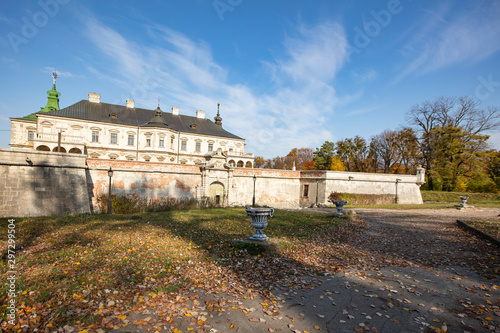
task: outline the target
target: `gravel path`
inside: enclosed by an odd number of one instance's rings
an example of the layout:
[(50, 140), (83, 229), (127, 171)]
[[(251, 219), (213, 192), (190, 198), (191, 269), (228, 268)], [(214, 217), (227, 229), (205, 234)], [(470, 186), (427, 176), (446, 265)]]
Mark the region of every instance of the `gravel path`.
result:
[[(201, 331), (224, 332), (367, 332), (500, 332), (500, 248), (459, 228), (456, 223), (457, 219), (499, 220), (500, 208), (461, 210), (450, 209), (432, 210), (389, 210), (357, 209), (356, 227), (361, 231), (347, 241), (349, 246), (361, 255), (357, 256), (350, 268), (333, 275), (303, 277), (316, 287), (293, 291), (273, 289), (271, 298), (249, 297), (244, 298), (221, 294), (215, 296), (215, 301), (220, 307), (216, 312), (206, 312), (210, 326)], [(178, 318), (176, 328), (184, 332), (193, 331), (197, 323), (183, 318)], [(131, 325), (119, 331), (147, 331), (142, 327)], [(203, 305), (203, 296), (193, 291), (196, 298)], [(185, 305), (186, 309), (194, 309), (189, 300)], [(204, 306), (198, 311), (206, 311)]]
[(391, 210), (361, 210), (357, 211), (359, 218), (365, 221), (365, 235), (370, 237), (362, 237), (356, 247), (363, 249), (386, 262), (406, 266), (435, 267), (443, 265), (460, 266), (485, 274), (500, 273), (499, 248), (493, 244), (473, 236), (467, 231), (462, 230), (456, 223), (457, 219), (470, 220), (480, 220), (484, 219), (500, 221), (500, 209), (480, 209), (461, 210), (451, 209), (429, 210), (421, 210), (397, 211)]

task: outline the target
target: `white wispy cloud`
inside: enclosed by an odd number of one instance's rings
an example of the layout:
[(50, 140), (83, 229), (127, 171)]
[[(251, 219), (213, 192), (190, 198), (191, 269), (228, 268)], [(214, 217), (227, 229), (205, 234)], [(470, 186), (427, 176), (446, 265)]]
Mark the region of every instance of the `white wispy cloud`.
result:
[(53, 74), (51, 73), (56, 72), (58, 77), (66, 77), (71, 78), (82, 79), (86, 77), (83, 75), (74, 74), (70, 72), (58, 70), (54, 67), (45, 67), (40, 71), (43, 73)]
[(488, 140), (488, 144), (491, 149), (495, 149), (500, 150), (500, 133), (492, 133), (489, 138)]
[(285, 37), (281, 56), (265, 63), (265, 67), (268, 71), (270, 91), (259, 95), (246, 85), (229, 83), (227, 69), (214, 61), (210, 45), (204, 41), (194, 40), (172, 29), (162, 26), (148, 26), (147, 31), (149, 39), (162, 42), (148, 43), (127, 39), (115, 30), (95, 19), (87, 19), (86, 36), (108, 61), (100, 69), (88, 64), (87, 69), (103, 79), (122, 88), (127, 95), (112, 103), (121, 103), (127, 98), (134, 98), (137, 104), (149, 105), (160, 96), (169, 103), (180, 107), (183, 114), (194, 115), (195, 108), (207, 111), (207, 117), (214, 117), (216, 110), (216, 103), (220, 102), (224, 128), (247, 140), (247, 151), (268, 157), (285, 154), (294, 147), (315, 147), (333, 136), (325, 120), (333, 113), (337, 100), (335, 90), (331, 84), (346, 58), (347, 41), (343, 30), (339, 25), (329, 22), (310, 27), (299, 26), (292, 36)]
[(359, 82), (361, 83), (370, 82), (376, 79), (378, 75), (377, 71), (373, 69), (364, 69), (366, 70), (354, 71), (352, 72), (352, 76)]
[(311, 27), (307, 27), (302, 25), (298, 27), (296, 36), (288, 36), (285, 38), (284, 45), (287, 57), (284, 59), (277, 59), (278, 69), (284, 74), (288, 75), (296, 81), (320, 81), (326, 83), (331, 82), (334, 78), (346, 59), (347, 49), (347, 42), (343, 28), (336, 23), (327, 22)]
[(378, 110), (382, 108), (382, 106), (375, 106), (371, 107), (366, 107), (348, 111), (346, 113), (347, 116), (353, 116), (368, 113)]
[(473, 10), (469, 10), (459, 15), (448, 15), (453, 18), (447, 21), (447, 14), (454, 9), (448, 6), (440, 6), (433, 15), (426, 14), (418, 29), (402, 50), (403, 55), (414, 57), (396, 79), (396, 82), (411, 73), (416, 72), (425, 73), (437, 70), (449, 66), (466, 62), (473, 63), (478, 62), (489, 57), (500, 50), (500, 45), (497, 41), (500, 34), (500, 2), (496, 1), (468, 3), (472, 6), (476, 6)]

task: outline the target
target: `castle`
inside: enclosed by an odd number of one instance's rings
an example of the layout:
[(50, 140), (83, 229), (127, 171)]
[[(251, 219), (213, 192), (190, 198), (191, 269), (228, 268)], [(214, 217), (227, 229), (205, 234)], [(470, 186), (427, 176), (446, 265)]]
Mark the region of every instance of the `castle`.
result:
[(63, 109), (59, 108), (59, 93), (56, 89), (57, 74), (53, 73), (53, 88), (47, 92), (48, 96), (47, 105), (37, 112), (21, 118), (11, 118), (11, 139), (10, 146), (14, 148), (77, 154), (83, 154), (91, 158), (119, 160), (178, 163), (183, 164), (201, 164), (205, 162), (205, 157), (220, 149), (228, 156), (228, 164), (234, 167), (253, 167), (254, 155), (245, 151), (245, 140), (223, 129), (219, 108), (213, 122), (205, 117), (205, 112), (197, 109), (195, 117), (179, 114), (179, 107), (172, 107), (170, 112), (162, 112), (159, 103), (155, 111), (135, 107), (134, 100), (128, 99), (125, 106), (100, 102), (100, 94), (89, 93), (89, 99), (80, 101)]
[(0, 217), (22, 217), (70, 213), (99, 212), (99, 199), (108, 194), (111, 185), (113, 193), (148, 200), (161, 200), (167, 198), (209, 200), (221, 206), (246, 206), (254, 203), (279, 208), (299, 208), (328, 203), (331, 192), (370, 196), (378, 203), (422, 204), (420, 187), (425, 181), (425, 170), (418, 167), (416, 175), (365, 173), (354, 172), (281, 170), (254, 168), (254, 155), (245, 151), (245, 140), (223, 129), (219, 108), (213, 122), (205, 117), (204, 111), (197, 111), (195, 117), (180, 115), (179, 109), (174, 107), (171, 112), (163, 112), (158, 104), (157, 110), (136, 109), (131, 99), (124, 105), (101, 103), (99, 94), (89, 93), (89, 100), (83, 100), (59, 110), (59, 93), (55, 88), (55, 74), (53, 86), (48, 92), (48, 103), (40, 111), (21, 118), (12, 118), (11, 149), (0, 149)]

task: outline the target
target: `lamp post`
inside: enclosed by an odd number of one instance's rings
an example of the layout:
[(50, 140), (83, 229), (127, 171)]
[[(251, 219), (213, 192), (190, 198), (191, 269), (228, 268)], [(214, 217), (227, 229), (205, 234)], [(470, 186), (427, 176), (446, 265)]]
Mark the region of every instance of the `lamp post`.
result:
[(402, 181), (402, 179), (397, 178), (396, 180), (395, 199), (395, 203), (398, 204), (398, 183)]
[(253, 188), (253, 192), (252, 207), (255, 207), (255, 199), (256, 183), (256, 175), (253, 176), (253, 181), (254, 185)]
[(319, 179), (316, 180), (316, 186), (317, 184), (316, 189), (317, 189), (316, 194), (316, 206), (318, 205), (319, 195)]
[(112, 193), (112, 181), (113, 171), (111, 167), (110, 167), (108, 171), (109, 181), (109, 186), (108, 195), (109, 193), (108, 200), (108, 209), (107, 214), (111, 214), (112, 212), (112, 197), (111, 199)]

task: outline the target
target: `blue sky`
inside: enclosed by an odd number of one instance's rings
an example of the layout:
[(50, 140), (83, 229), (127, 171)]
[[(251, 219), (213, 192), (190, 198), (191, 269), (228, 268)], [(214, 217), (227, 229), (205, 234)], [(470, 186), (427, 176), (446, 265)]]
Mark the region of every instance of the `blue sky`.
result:
[[(387, 129), (395, 130), (405, 125), (407, 111), (415, 104), (441, 96), (472, 96), (481, 100), (481, 107), (500, 106), (500, 1), (335, 1), (261, 0), (111, 1), (43, 0), (39, 1), (5, 0), (0, 3), (0, 66), (3, 77), (0, 83), (0, 147), (7, 147), (10, 139), (10, 117), (20, 117), (36, 111), (46, 104), (46, 91), (52, 87), (51, 73), (55, 67), (59, 75), (57, 82), (61, 109), (88, 97), (88, 92), (100, 92), (102, 102), (124, 104), (127, 98), (134, 98), (138, 107), (154, 109), (160, 96), (164, 112), (176, 105), (182, 114), (194, 115), (196, 110), (204, 110), (212, 120), (219, 101), (224, 128), (246, 139), (248, 152), (269, 157), (286, 154), (294, 147), (319, 147), (325, 140), (334, 141), (359, 135), (367, 139)], [(500, 150), (500, 133), (491, 133), (490, 146)]]

